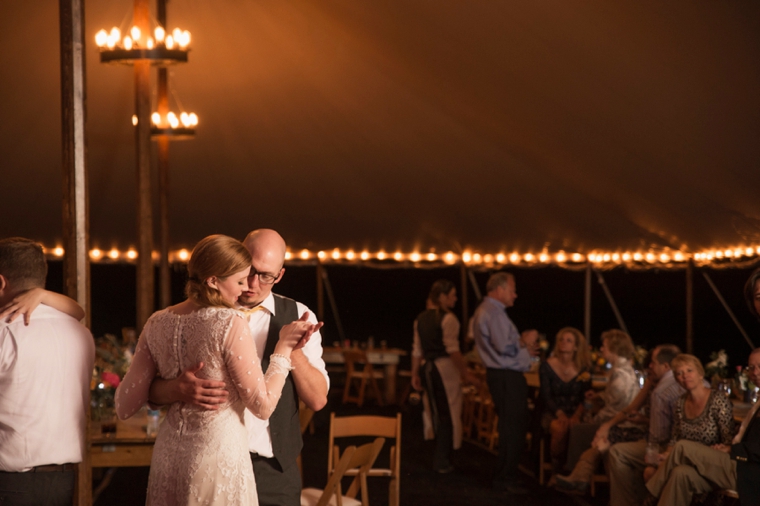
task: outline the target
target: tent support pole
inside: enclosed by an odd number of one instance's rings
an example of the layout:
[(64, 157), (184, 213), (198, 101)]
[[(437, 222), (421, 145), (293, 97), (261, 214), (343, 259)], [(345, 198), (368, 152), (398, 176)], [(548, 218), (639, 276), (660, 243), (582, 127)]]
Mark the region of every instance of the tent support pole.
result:
[(755, 346), (729, 306), (716, 286), (711, 279), (707, 272), (702, 271), (703, 276), (727, 312), (750, 347), (750, 349), (754, 349)]
[(318, 321), (324, 321), (324, 296), (323, 267), (321, 263), (318, 258), (316, 265), (316, 274), (317, 304), (317, 317)]
[(685, 273), (686, 275), (686, 326), (685, 345), (686, 353), (693, 354), (693, 276), (694, 264), (692, 259), (689, 259)]
[(468, 326), (468, 315), (469, 311), (468, 302), (468, 270), (466, 265), (463, 261), (460, 265), (460, 272), (461, 292), (460, 296), (462, 312), (462, 323), (460, 333), (463, 339), (466, 339)]
[(594, 269), (597, 275), (598, 282), (602, 287), (613, 311), (620, 327), (625, 333), (630, 335), (620, 312), (608, 287), (600, 271), (596, 269)]
[(341, 342), (344, 342), (346, 338), (339, 315), (337, 305), (335, 301), (333, 291), (330, 284), (326, 269), (322, 268), (321, 272), (328, 298), (335, 321), (336, 325), (340, 338)]
[[(171, 305), (171, 277), (169, 259), (169, 232), (170, 228), (169, 213), (169, 136), (161, 136), (157, 139), (158, 155), (158, 169), (159, 177), (158, 182), (159, 206), (159, 307), (164, 308)], [(168, 96), (168, 75), (166, 67), (160, 67), (158, 71), (158, 113), (165, 118), (169, 111)], [(157, 0), (157, 19), (160, 25), (167, 27), (166, 4), (167, 0)]]
[[(62, 164), (63, 179), (62, 192), (62, 219), (65, 255), (64, 260), (64, 292), (79, 303), (85, 309), (84, 325), (91, 327), (89, 244), (88, 174), (86, 164), (86, 75), (85, 58), (86, 42), (84, 36), (84, 0), (59, 0), (61, 88)], [(77, 467), (74, 497), (78, 506), (91, 506), (92, 500), (89, 429), (90, 425), (90, 409), (88, 401), (85, 428), (86, 442), (83, 461)]]
[[(135, 112), (138, 122), (135, 128), (136, 143), (137, 213), (137, 243), (138, 255), (137, 262), (136, 331), (138, 336), (145, 323), (154, 310), (154, 292), (155, 276), (152, 256), (153, 250), (153, 218), (151, 180), (151, 140), (150, 136), (151, 120), (151, 111), (150, 60), (139, 60), (134, 62), (135, 104)], [(134, 24), (144, 33), (150, 33), (150, 0), (134, 0)]]
[(584, 330), (586, 339), (590, 344), (591, 340), (591, 293), (592, 287), (591, 278), (592, 280), (591, 272), (592, 268), (590, 263), (586, 265), (585, 276), (584, 299)]

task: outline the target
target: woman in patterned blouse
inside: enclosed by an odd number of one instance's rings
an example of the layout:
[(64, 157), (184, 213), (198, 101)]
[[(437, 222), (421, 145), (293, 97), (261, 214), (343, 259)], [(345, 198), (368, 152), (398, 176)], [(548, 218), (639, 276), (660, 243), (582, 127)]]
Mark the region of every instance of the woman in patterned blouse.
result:
[[(660, 462), (664, 461), (673, 445), (679, 440), (683, 439), (701, 443), (707, 446), (731, 445), (734, 433), (733, 405), (727, 397), (705, 385), (703, 366), (697, 357), (687, 354), (679, 354), (670, 362), (676, 380), (687, 392), (677, 401), (673, 422), (671, 439), (667, 451), (660, 455)], [(655, 471), (654, 467), (647, 467), (644, 474), (647, 481), (654, 476), (666, 483), (669, 477), (660, 475), (664, 472), (662, 467)]]

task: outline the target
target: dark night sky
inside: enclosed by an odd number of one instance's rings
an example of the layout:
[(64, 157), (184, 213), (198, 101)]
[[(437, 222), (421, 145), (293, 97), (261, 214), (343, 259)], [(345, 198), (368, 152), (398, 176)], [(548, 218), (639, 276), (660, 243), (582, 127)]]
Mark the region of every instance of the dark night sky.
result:
[[(389, 0), (383, 2), (282, 0), (171, 0), (168, 24), (192, 31), (191, 63), (171, 69), (171, 84), (185, 108), (201, 117), (196, 140), (171, 145), (173, 246), (187, 246), (216, 231), (240, 237), (259, 225), (278, 228), (294, 248), (370, 247), (456, 249), (457, 244), (483, 250), (569, 249), (675, 247), (698, 248), (760, 240), (758, 189), (760, 185), (760, 3), (753, 1), (642, 2)], [(51, 244), (61, 239), (61, 193), (58, 1), (0, 2), (0, 151), (4, 189), (0, 204), (0, 236), (23, 235)], [(135, 196), (132, 69), (100, 64), (93, 36), (100, 28), (127, 27), (132, 15), (130, 0), (86, 3), (88, 142), (92, 244), (103, 248), (134, 246)]]

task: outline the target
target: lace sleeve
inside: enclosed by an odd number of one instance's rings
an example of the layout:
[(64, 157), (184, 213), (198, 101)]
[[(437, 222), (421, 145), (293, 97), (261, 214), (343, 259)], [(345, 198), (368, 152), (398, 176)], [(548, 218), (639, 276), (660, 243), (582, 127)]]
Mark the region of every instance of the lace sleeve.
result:
[(146, 336), (150, 328), (150, 322), (148, 322), (139, 339), (131, 365), (126, 375), (117, 388), (115, 396), (115, 407), (118, 417), (123, 420), (133, 416), (148, 400), (149, 391), (152, 381), (156, 374), (156, 366), (149, 349)]
[(234, 315), (232, 320), (229, 331), (224, 343), (225, 361), (229, 373), (246, 407), (257, 417), (264, 420), (268, 419), (276, 407), (284, 384), (291, 367), (289, 359), (273, 354), (270, 358), (270, 364), (264, 376), (250, 330), (245, 320), (240, 315)]

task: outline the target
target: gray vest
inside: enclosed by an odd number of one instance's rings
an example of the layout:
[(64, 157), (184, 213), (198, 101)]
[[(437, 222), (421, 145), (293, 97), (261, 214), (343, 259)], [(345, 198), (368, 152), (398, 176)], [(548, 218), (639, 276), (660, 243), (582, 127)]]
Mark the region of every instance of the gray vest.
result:
[[(269, 427), (272, 443), (274, 457), (284, 470), (296, 464), (296, 457), (300, 454), (303, 444), (300, 428), (299, 411), (299, 402), (291, 373), (286, 379), (281, 396), (276, 408), (269, 420)], [(294, 300), (274, 294), (275, 313), (271, 318), (267, 340), (262, 360), (262, 370), (266, 371), (269, 365), (270, 357), (279, 339), (279, 332), (282, 327), (298, 319), (298, 310)]]

